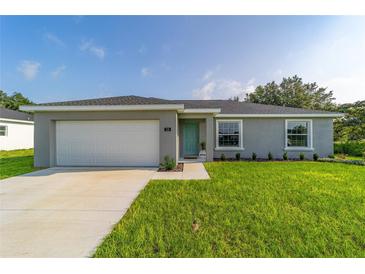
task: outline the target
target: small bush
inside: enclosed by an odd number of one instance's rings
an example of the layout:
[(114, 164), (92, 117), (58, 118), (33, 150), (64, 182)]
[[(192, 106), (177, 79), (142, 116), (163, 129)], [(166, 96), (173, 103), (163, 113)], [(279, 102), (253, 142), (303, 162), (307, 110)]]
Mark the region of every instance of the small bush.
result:
[(364, 150), (363, 155), (364, 161), (365, 159), (365, 152)]
[(304, 153), (300, 153), (299, 158), (300, 160), (304, 160), (304, 156), (305, 158)]
[(347, 141), (349, 142), (339, 143), (335, 143), (334, 146), (334, 153), (337, 154), (345, 154), (353, 156), (359, 156), (361, 157), (365, 151), (365, 141)]
[(314, 153), (313, 156), (313, 160), (316, 161), (319, 159), (319, 155), (316, 153)]
[(252, 160), (255, 161), (257, 157), (256, 153), (253, 152), (252, 155)]
[(161, 162), (161, 167), (167, 170), (171, 170), (175, 168), (176, 166), (176, 161), (172, 158), (170, 156), (166, 155), (164, 158), (164, 162), (162, 164)]
[(335, 159), (335, 156), (332, 154), (327, 156), (329, 157), (327, 158), (334, 159)]
[(222, 161), (225, 161), (226, 159), (226, 157), (224, 153), (222, 153), (220, 157), (221, 162)]
[(241, 157), (240, 153), (236, 153), (236, 155), (235, 156), (237, 161), (239, 161)]
[(206, 148), (206, 143), (204, 141), (200, 143), (201, 149), (201, 150), (205, 150)]
[(283, 155), (283, 160), (288, 160), (288, 154), (286, 151)]
[(269, 152), (268, 155), (268, 160), (271, 160), (269, 161), (273, 160), (273, 156), (271, 152)]

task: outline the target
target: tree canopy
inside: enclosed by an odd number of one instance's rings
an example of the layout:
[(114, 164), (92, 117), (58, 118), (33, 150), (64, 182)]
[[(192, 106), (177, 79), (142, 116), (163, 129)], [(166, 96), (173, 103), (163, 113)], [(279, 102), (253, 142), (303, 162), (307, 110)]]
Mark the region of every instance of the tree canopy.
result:
[(335, 106), (334, 102), (333, 91), (327, 92), (327, 88), (319, 87), (316, 82), (310, 83), (303, 83), (302, 79), (295, 74), (293, 77), (283, 78), (282, 82), (278, 84), (274, 81), (262, 86), (262, 85), (257, 86), (254, 92), (246, 94), (245, 101), (255, 103), (275, 105), (293, 107), (311, 109), (333, 110)]
[(15, 92), (11, 95), (9, 95), (5, 92), (1, 90), (0, 91), (0, 106), (10, 109), (14, 110), (18, 110), (20, 105), (34, 104), (33, 103), (33, 102), (19, 92)]

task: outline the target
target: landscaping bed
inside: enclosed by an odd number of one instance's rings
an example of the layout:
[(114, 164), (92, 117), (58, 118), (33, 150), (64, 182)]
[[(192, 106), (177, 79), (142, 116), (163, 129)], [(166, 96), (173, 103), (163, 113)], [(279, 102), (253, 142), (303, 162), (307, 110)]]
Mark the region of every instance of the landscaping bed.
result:
[(161, 166), (158, 170), (158, 172), (183, 172), (184, 167), (184, 163), (178, 163), (175, 168), (171, 169), (169, 169), (165, 167)]

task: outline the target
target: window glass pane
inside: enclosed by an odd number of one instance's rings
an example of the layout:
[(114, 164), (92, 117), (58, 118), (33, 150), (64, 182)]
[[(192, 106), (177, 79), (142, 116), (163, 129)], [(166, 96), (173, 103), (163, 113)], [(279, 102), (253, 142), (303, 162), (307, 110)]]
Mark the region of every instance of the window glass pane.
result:
[(218, 123), (219, 129), (219, 134), (239, 134), (239, 123), (237, 122), (220, 122)]
[(218, 122), (218, 146), (221, 147), (239, 147), (240, 131), (240, 127), (239, 122), (230, 122), (226, 121), (228, 122)]
[(222, 147), (238, 147), (239, 145), (239, 135), (220, 135), (219, 138), (219, 146)]
[(291, 121), (289, 122), (288, 123), (288, 134), (307, 134), (308, 124), (308, 122), (303, 122)]
[(290, 147), (307, 147), (308, 145), (308, 140), (307, 135), (288, 135), (288, 142), (287, 146)]
[(301, 121), (288, 121), (287, 126), (287, 146), (290, 147), (308, 147), (308, 134), (309, 122)]
[(7, 126), (0, 126), (0, 136), (6, 136)]

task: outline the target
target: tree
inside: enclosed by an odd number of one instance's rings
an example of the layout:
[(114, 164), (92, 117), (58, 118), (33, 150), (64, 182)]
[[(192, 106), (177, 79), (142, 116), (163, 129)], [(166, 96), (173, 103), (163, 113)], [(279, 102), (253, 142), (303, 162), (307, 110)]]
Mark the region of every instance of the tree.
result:
[(337, 111), (345, 113), (345, 116), (336, 120), (334, 124), (334, 137), (336, 141), (345, 141), (365, 140), (365, 101), (360, 101), (350, 104), (346, 104), (338, 105)]
[(265, 86), (260, 85), (256, 87), (255, 91), (246, 95), (245, 101), (255, 103), (275, 105), (293, 107), (311, 109), (334, 110), (336, 105), (332, 102), (336, 99), (333, 96), (333, 91), (326, 92), (326, 88), (320, 87), (315, 83), (303, 83), (302, 79), (295, 74), (293, 77), (283, 78), (282, 82), (278, 84), (274, 81), (266, 84)]
[(22, 93), (16, 92), (9, 96), (5, 91), (0, 90), (0, 106), (4, 107), (9, 109), (18, 110), (20, 105), (26, 105), (33, 104), (33, 102), (26, 97), (21, 94)]

